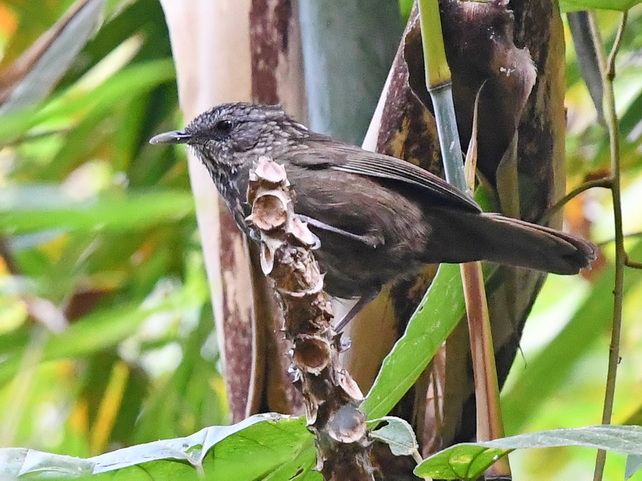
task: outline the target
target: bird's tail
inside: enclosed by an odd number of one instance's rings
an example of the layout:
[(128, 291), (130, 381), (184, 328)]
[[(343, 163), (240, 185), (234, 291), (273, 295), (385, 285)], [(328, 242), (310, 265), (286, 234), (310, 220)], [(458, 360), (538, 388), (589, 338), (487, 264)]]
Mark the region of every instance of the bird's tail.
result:
[(498, 214), (485, 213), (481, 214), (469, 214), (459, 227), (464, 233), (464, 244), (469, 244), (468, 248), (464, 247), (463, 252), (483, 252), (483, 259), (459, 259), (454, 262), (465, 262), (471, 260), (485, 260), (503, 264), (559, 274), (577, 274), (580, 269), (589, 267), (592, 261), (596, 258), (597, 248), (593, 243), (554, 229), (507, 217)]

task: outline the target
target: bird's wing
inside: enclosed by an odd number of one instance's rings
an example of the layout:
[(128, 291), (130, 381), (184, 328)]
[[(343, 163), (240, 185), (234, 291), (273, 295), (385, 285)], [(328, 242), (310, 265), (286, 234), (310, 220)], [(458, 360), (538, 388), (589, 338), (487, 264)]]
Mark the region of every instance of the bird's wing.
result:
[(311, 169), (327, 168), (348, 173), (378, 178), (384, 185), (391, 181), (397, 181), (407, 185), (419, 188), (426, 196), (424, 200), (428, 203), (433, 202), (443, 207), (463, 209), (473, 212), (481, 212), (481, 208), (467, 195), (463, 193), (439, 177), (408, 162), (386, 155), (366, 151), (355, 146), (333, 142), (329, 146), (329, 138), (321, 137), (308, 142), (308, 148), (291, 152), (287, 155), (288, 161), (294, 164)]

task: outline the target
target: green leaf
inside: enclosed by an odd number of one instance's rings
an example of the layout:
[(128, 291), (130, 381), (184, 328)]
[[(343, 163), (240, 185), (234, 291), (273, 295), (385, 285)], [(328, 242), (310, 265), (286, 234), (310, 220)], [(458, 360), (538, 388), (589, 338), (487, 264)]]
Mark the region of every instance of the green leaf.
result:
[(27, 185), (15, 188), (4, 188), (0, 194), (0, 231), (15, 233), (23, 233), (49, 229), (76, 230), (109, 229), (126, 229), (137, 230), (154, 224), (170, 222), (193, 213), (193, 199), (189, 192), (152, 190), (109, 193), (83, 200), (74, 199), (61, 186), (45, 185)]
[(568, 12), (592, 9), (600, 9), (625, 11), (631, 8), (641, 2), (641, 0), (560, 0), (560, 7), (563, 12)]
[(417, 476), (424, 477), (430, 477), (447, 480), (456, 480), (461, 479), (465, 480), (476, 479), (491, 465), (497, 460), (511, 451), (502, 449), (491, 448), (476, 444), (459, 444), (438, 453), (428, 458), (415, 468), (414, 472)]
[(0, 450), (0, 477), (4, 479), (15, 479), (20, 476), (65, 477), (77, 477), (87, 475), (93, 472), (94, 464), (90, 460), (86, 460), (69, 456), (46, 453), (34, 450), (23, 448), (5, 448)]
[(625, 480), (630, 479), (642, 466), (642, 455), (629, 455), (627, 458), (625, 470)]
[(412, 8), (413, 4), (413, 0), (400, 0), (398, 1), (399, 5), (399, 10), (402, 18), (406, 21), (410, 15)]
[[(14, 67), (29, 56), (33, 63), (27, 71), (20, 72), (20, 79), (11, 88), (11, 92), (0, 108), (0, 113), (5, 113), (11, 110), (27, 105), (32, 105), (42, 100), (57, 83), (67, 70), (76, 56), (90, 37), (98, 23), (104, 7), (104, 0), (86, 0), (83, 5), (70, 15), (62, 18), (49, 30), (39, 38), (37, 42), (12, 66), (19, 70), (20, 66)], [(39, 49), (38, 45), (46, 45)]]
[[(268, 420), (258, 423), (234, 436), (221, 441), (216, 439), (217, 444), (211, 450), (204, 446), (209, 452), (203, 463), (204, 472), (212, 479), (235, 479), (243, 480), (266, 479), (285, 480), (293, 477), (300, 472), (310, 472), (316, 465), (316, 454), (313, 441), (313, 435), (307, 430), (305, 420), (292, 418), (275, 414), (264, 414), (250, 417), (249, 420), (256, 418)], [(316, 480), (323, 479), (317, 472)]]
[[(405, 332), (385, 359), (371, 389), (361, 407), (371, 420), (387, 415), (419, 377), (445, 340), (464, 315), (465, 307), (459, 265), (442, 264), (432, 284), (409, 322)], [(492, 274), (491, 269), (485, 272), (486, 280)]]
[(375, 429), (370, 432), (371, 437), (388, 444), (393, 455), (398, 456), (403, 456), (412, 455), (418, 448), (418, 444), (413, 430), (409, 423), (405, 420), (397, 417), (385, 416), (368, 422), (368, 427), (370, 428), (384, 422), (384, 425)]
[(561, 447), (562, 446), (575, 446), (592, 448), (638, 456), (642, 455), (642, 427), (637, 426), (596, 425), (588, 427), (542, 431), (514, 436), (481, 443), (465, 443), (456, 445), (441, 451), (423, 461), (414, 471), (417, 476), (438, 478), (451, 480), (456, 479), (475, 479), (498, 459), (516, 449)]
[(190, 478), (197, 479), (197, 473), (201, 472), (209, 479), (229, 479), (240, 480), (271, 479), (275, 480), (296, 479), (321, 480), (321, 475), (312, 471), (315, 465), (315, 453), (312, 435), (307, 431), (304, 419), (269, 413), (253, 416), (235, 425), (209, 427), (183, 438), (169, 439), (133, 446), (86, 459), (55, 455), (32, 450), (10, 448), (0, 449), (0, 477), (30, 476), (47, 477), (63, 475), (73, 477), (110, 473), (128, 478), (141, 476), (158, 481)]
[(387, 414), (415, 382), (438, 350), (441, 344), (452, 331), (464, 313), (462, 287), (459, 266), (442, 263), (430, 288), (409, 322), (405, 332), (386, 357), (369, 393), (360, 407), (371, 420)]
[(22, 135), (31, 128), (57, 122), (59, 125), (63, 119), (66, 126), (69, 122), (66, 117), (72, 115), (80, 116), (90, 110), (95, 114), (100, 111), (105, 113), (113, 109), (115, 105), (122, 105), (125, 100), (133, 96), (140, 95), (159, 85), (169, 82), (175, 78), (174, 64), (171, 59), (162, 59), (142, 63), (127, 67), (118, 72), (94, 89), (87, 89), (70, 87), (67, 91), (52, 98), (41, 106), (21, 109), (4, 116), (3, 121), (0, 125), (0, 143), (7, 143)]

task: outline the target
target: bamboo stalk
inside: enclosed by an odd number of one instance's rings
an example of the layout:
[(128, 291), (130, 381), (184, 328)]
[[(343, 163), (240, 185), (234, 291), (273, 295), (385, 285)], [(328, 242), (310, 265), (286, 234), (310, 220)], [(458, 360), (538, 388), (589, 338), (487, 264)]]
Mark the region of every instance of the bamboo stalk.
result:
[[(480, 262), (461, 264), (461, 271), (465, 297), (475, 384), (477, 424), (477, 441), (484, 441), (504, 436), (499, 399), (499, 390), (494, 362), (494, 351), (483, 276)], [(421, 25), (427, 88), (433, 103), (446, 179), (452, 184), (464, 192), (469, 191), (463, 167), (461, 145), (457, 128), (452, 92), (451, 74), (446, 59), (440, 20), (438, 0), (419, 0), (419, 13)], [(497, 476), (510, 475), (510, 468), (506, 457), (489, 468), (488, 473)]]

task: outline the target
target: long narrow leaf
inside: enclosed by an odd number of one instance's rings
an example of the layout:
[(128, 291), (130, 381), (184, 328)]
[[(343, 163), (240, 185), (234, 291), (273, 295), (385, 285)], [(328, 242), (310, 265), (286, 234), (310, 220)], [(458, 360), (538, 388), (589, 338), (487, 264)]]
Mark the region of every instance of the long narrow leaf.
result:
[(104, 195), (81, 200), (76, 200), (60, 187), (47, 185), (33, 185), (4, 189), (0, 194), (0, 231), (16, 233), (23, 233), (49, 229), (71, 230), (120, 229), (138, 230), (154, 224), (170, 222), (192, 214), (194, 209), (192, 197), (187, 192), (175, 191), (166, 191), (132, 192)]
[(104, 6), (104, 0), (85, 0), (78, 3), (48, 31), (25, 53), (2, 73), (4, 77), (10, 77), (12, 81), (10, 86), (0, 93), (0, 114), (28, 105), (32, 105), (40, 101), (50, 92), (67, 70), (73, 60), (85, 44), (97, 25)]
[(415, 474), (419, 476), (451, 480), (458, 479), (475, 479), (499, 458), (516, 449), (557, 447), (566, 446), (577, 446), (598, 449), (636, 456), (642, 455), (642, 427), (635, 426), (596, 425), (588, 427), (535, 432), (481, 443), (466, 443), (453, 446), (428, 458), (415, 469)]
[(36, 126), (47, 125), (48, 122), (60, 121), (60, 117), (82, 114), (99, 102), (103, 109), (108, 109), (134, 93), (139, 95), (143, 92), (156, 86), (172, 80), (175, 76), (174, 66), (170, 59), (163, 59), (143, 63), (125, 68), (93, 90), (80, 92), (72, 88), (60, 95), (54, 97), (43, 106), (26, 108), (11, 113), (3, 117), (3, 121), (0, 125), (0, 143), (6, 143), (22, 135), (28, 130)]
[(640, 3), (640, 0), (560, 0), (560, 7), (563, 12), (568, 12), (593, 9), (600, 9), (625, 11)]
[[(443, 264), (433, 282), (409, 323), (407, 329), (386, 358), (376, 379), (362, 406), (369, 419), (379, 418), (387, 414), (415, 382), (433, 357), (441, 345), (464, 315), (465, 310), (459, 265)], [(490, 270), (485, 273), (486, 280), (490, 275)]]

